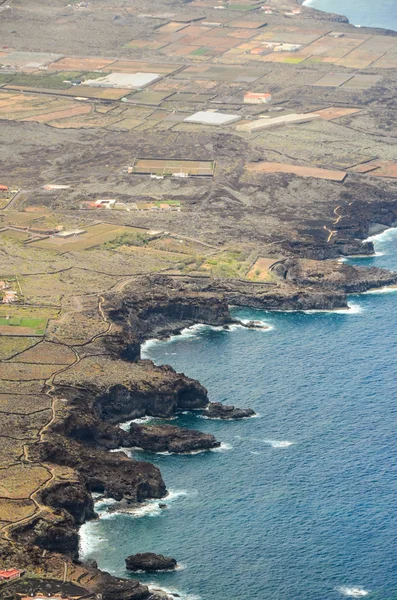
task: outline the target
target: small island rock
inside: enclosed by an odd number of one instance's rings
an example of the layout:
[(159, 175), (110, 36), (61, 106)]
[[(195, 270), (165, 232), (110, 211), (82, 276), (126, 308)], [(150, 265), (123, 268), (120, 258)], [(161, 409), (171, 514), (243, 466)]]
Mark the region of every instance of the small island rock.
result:
[(217, 441), (213, 435), (194, 430), (168, 425), (151, 425), (141, 426), (133, 423), (130, 428), (130, 436), (132, 444), (145, 450), (156, 452), (162, 452), (166, 451), (174, 453), (188, 452), (206, 450), (220, 446), (220, 442)]
[(128, 556), (125, 560), (126, 564), (126, 569), (132, 571), (143, 571), (148, 572), (170, 570), (174, 570), (177, 565), (177, 561), (173, 558), (155, 554), (156, 553), (147, 552)]
[(205, 416), (208, 418), (221, 419), (240, 419), (245, 418), (252, 417), (256, 415), (255, 411), (249, 408), (245, 409), (236, 408), (230, 405), (225, 405), (221, 403), (209, 403), (203, 414)]

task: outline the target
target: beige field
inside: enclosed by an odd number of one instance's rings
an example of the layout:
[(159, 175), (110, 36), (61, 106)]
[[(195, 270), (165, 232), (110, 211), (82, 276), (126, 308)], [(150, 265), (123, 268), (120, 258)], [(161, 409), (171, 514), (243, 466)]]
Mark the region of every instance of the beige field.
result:
[(61, 369), (63, 365), (50, 365), (34, 364), (14, 363), (8, 362), (10, 363), (0, 363), (0, 379), (3, 379), (13, 381), (26, 381), (47, 379), (56, 371)]
[(0, 498), (0, 513), (2, 517), (2, 520), (10, 522), (18, 521), (28, 517), (34, 514), (35, 510), (35, 505), (33, 501), (26, 499), (20, 500), (14, 499)]
[(37, 343), (37, 337), (23, 337), (7, 336), (3, 334), (1, 338), (0, 351), (0, 360), (3, 360), (15, 355), (23, 351)]
[(67, 365), (71, 364), (76, 361), (76, 357), (72, 350), (62, 345), (49, 342), (43, 341), (22, 353), (13, 359), (13, 362), (47, 364), (53, 364), (58, 365), (62, 364)]
[(247, 278), (252, 280), (259, 281), (267, 281), (273, 279), (270, 271), (270, 267), (275, 263), (276, 259), (274, 258), (258, 258), (247, 274)]
[(22, 499), (27, 498), (41, 485), (51, 477), (45, 468), (36, 466), (27, 466), (19, 465), (0, 470), (0, 496), (12, 499)]

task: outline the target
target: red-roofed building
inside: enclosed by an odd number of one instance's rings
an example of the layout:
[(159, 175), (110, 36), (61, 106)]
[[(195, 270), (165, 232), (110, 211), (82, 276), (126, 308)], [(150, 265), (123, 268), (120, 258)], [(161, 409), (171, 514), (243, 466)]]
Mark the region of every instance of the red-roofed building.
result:
[(4, 191), (7, 192), (9, 188), (7, 186), (3, 185), (0, 184), (0, 191)]
[(5, 570), (0, 570), (0, 581), (7, 581), (19, 578), (22, 574), (22, 571), (14, 568), (9, 569)]
[(272, 97), (270, 93), (261, 93), (247, 92), (244, 97), (244, 103), (247, 104), (263, 104), (267, 103), (271, 101)]

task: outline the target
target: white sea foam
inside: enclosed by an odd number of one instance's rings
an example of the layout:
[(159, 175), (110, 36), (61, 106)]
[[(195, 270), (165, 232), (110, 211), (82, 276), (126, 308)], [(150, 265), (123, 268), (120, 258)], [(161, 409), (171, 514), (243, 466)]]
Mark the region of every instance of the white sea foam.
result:
[[(243, 324), (246, 325), (252, 322), (253, 321), (258, 324), (258, 326), (251, 329), (254, 331), (262, 331), (267, 332), (274, 329), (274, 326), (265, 321), (261, 319), (240, 319)], [(237, 327), (242, 327), (241, 325), (237, 325)]]
[(307, 314), (325, 313), (332, 314), (344, 314), (348, 315), (359, 314), (363, 312), (362, 307), (358, 304), (352, 303), (348, 303), (348, 308), (335, 309), (331, 310), (312, 309), (301, 311)]
[(347, 587), (349, 586), (341, 586), (334, 589), (345, 596), (349, 597), (358, 598), (367, 596), (370, 592), (369, 590), (365, 590), (365, 589), (359, 586)]
[(380, 233), (370, 236), (363, 241), (365, 242), (383, 242), (391, 240), (396, 235), (397, 231), (397, 227), (393, 227), (385, 230)]
[(397, 287), (386, 287), (388, 286), (380, 288), (379, 288), (366, 291), (367, 292), (363, 292), (363, 294), (382, 294), (393, 293), (397, 292)]
[(348, 315), (356, 314), (360, 314), (363, 312), (363, 308), (358, 304), (352, 303), (348, 303), (348, 308), (346, 309), (337, 309), (331, 312), (334, 312), (338, 314), (350, 314)]
[(79, 532), (79, 552), (80, 558), (88, 557), (91, 553), (94, 550), (100, 546), (108, 540), (105, 539), (98, 536), (95, 526), (97, 522), (87, 522), (80, 527)]
[[(150, 358), (150, 348), (160, 343), (169, 342), (184, 339), (195, 339), (199, 334), (205, 330), (209, 330), (223, 332), (229, 332), (244, 328), (243, 324), (247, 324), (252, 320), (248, 319), (241, 319), (241, 323), (235, 323), (227, 324), (227, 327), (223, 326), (214, 326), (203, 323), (199, 323), (183, 329), (179, 334), (170, 336), (167, 340), (163, 340), (155, 338), (149, 340), (143, 343), (141, 347), (141, 354), (143, 358)], [(258, 328), (253, 328), (253, 330), (260, 331), (269, 331), (275, 327), (262, 320), (257, 320), (259, 325)]]
[[(216, 420), (223, 421), (227, 422), (227, 419), (224, 419), (220, 417), (209, 417), (204, 414), (202, 414), (197, 417), (199, 418), (212, 421)], [(245, 417), (243, 417), (236, 420), (240, 420), (239, 421), (247, 419), (259, 418), (260, 416), (260, 414), (256, 413), (256, 414)], [(232, 421), (235, 419), (231, 419)]]
[(206, 448), (194, 450), (183, 452), (172, 452), (168, 451), (156, 452), (156, 454), (166, 456), (192, 456), (208, 452), (223, 452), (232, 449), (232, 445), (222, 442), (220, 446), (215, 448)]
[(220, 446), (216, 448), (211, 449), (212, 452), (224, 452), (233, 449), (233, 447), (232, 445), (228, 443), (222, 442)]
[(201, 600), (201, 597), (199, 595), (191, 594), (179, 590), (175, 588), (170, 588), (160, 587), (155, 583), (149, 583), (148, 586), (149, 590), (153, 593), (158, 592), (160, 596), (162, 592), (166, 594), (172, 598), (178, 598), (178, 600)]
[[(159, 504), (165, 504), (168, 506), (180, 498), (186, 496), (190, 493), (186, 490), (170, 490), (167, 495), (167, 496), (161, 499), (152, 499), (138, 505), (135, 505), (127, 510), (123, 510), (123, 514), (127, 514), (133, 518), (139, 518), (147, 516), (152, 517), (160, 516), (162, 514), (166, 513), (166, 509), (160, 508)], [(112, 514), (117, 514), (116, 512)]]
[(295, 442), (279, 440), (263, 440), (266, 444), (270, 445), (273, 448), (282, 449), (287, 448), (294, 444), (295, 444)]

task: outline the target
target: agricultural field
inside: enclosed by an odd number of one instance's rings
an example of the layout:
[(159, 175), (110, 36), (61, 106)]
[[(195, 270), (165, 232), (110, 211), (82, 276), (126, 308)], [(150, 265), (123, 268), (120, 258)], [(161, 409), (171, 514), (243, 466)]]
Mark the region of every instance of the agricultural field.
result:
[(25, 337), (1, 335), (0, 354), (0, 360), (4, 360), (14, 356), (22, 352), (37, 343), (37, 337)]
[(31, 243), (36, 248), (50, 249), (61, 253), (82, 251), (98, 246), (115, 239), (124, 234), (130, 233), (131, 228), (127, 227), (102, 223), (97, 225), (93, 225), (85, 228), (85, 233), (65, 238), (54, 236)]
[(277, 258), (258, 258), (247, 274), (247, 278), (254, 281), (260, 282), (271, 281), (276, 280), (275, 276), (271, 273), (270, 267), (276, 262)]
[(0, 305), (0, 336), (25, 336), (30, 337), (43, 336), (47, 327), (48, 319), (57, 317), (58, 311), (54, 309), (41, 308), (37, 308), (26, 306), (20, 306)]

